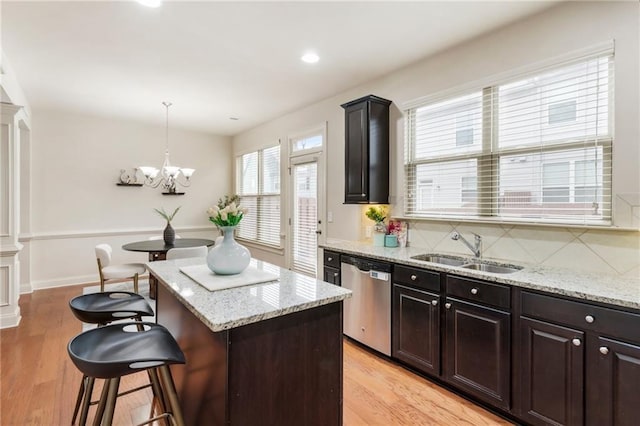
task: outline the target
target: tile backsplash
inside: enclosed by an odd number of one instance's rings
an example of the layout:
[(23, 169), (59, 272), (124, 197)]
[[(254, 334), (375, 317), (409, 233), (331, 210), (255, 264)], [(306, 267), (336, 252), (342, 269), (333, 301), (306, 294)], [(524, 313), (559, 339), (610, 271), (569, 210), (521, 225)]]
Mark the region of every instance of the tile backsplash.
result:
[(640, 232), (632, 231), (614, 231), (587, 229), (525, 226), (446, 222), (409, 221), (409, 244), (414, 247), (424, 247), (426, 251), (461, 254), (472, 256), (471, 251), (463, 244), (450, 238), (451, 233), (456, 230), (469, 241), (473, 241), (473, 232), (482, 236), (483, 242), (482, 247), (483, 257), (497, 260), (537, 264), (562, 267), (584, 271), (600, 272), (624, 276), (640, 278)]

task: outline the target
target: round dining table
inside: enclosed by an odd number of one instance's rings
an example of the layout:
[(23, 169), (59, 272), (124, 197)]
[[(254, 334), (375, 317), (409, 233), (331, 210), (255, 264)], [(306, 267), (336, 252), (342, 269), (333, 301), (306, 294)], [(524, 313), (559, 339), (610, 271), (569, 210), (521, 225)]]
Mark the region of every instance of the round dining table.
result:
[[(166, 260), (166, 255), (169, 250), (175, 248), (185, 248), (203, 246), (211, 246), (215, 244), (215, 240), (195, 238), (176, 238), (173, 244), (166, 244), (163, 239), (138, 241), (129, 243), (123, 245), (121, 249), (128, 251), (141, 252), (145, 252), (149, 253), (149, 262)], [(155, 277), (151, 275), (149, 277), (149, 294), (152, 299), (155, 299), (157, 282)]]

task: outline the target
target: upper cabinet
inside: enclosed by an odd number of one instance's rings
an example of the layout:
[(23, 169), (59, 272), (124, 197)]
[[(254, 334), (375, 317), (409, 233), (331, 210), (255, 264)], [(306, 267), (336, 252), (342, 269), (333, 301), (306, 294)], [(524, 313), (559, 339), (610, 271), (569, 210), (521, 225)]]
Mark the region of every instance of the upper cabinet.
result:
[(381, 204), (388, 204), (389, 200), (389, 107), (391, 101), (372, 95), (370, 95), (341, 105), (345, 110), (345, 204), (360, 204), (364, 203)]

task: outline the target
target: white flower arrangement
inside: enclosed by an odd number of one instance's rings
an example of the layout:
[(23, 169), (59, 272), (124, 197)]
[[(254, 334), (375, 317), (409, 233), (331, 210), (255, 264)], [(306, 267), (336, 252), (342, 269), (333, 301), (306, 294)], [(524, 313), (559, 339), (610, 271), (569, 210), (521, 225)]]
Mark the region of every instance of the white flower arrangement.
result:
[(239, 198), (236, 194), (230, 197), (226, 195), (224, 199), (219, 200), (217, 205), (208, 209), (207, 212), (210, 221), (220, 227), (237, 226), (246, 213), (248, 213), (248, 209), (240, 206), (237, 202)]

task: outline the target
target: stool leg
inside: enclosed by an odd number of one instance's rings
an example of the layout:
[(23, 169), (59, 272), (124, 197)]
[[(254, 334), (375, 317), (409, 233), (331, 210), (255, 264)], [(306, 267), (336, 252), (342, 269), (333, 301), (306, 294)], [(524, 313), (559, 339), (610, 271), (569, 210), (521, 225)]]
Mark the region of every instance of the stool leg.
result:
[(137, 272), (134, 276), (133, 280), (134, 284), (134, 292), (138, 294), (139, 294), (138, 283), (138, 274)]
[(75, 405), (71, 424), (74, 425), (79, 411), (81, 406), (85, 390), (86, 390), (86, 386), (87, 376), (83, 375), (83, 376), (80, 383), (79, 390)]
[(92, 396), (95, 379), (92, 377), (87, 377), (87, 380), (85, 390), (84, 397), (81, 410), (80, 425), (82, 426), (86, 425), (87, 418), (90, 404)]
[(120, 379), (120, 377), (116, 377), (108, 380), (108, 386), (109, 386), (106, 404), (106, 408), (103, 420), (100, 424), (107, 426), (111, 426), (113, 421), (113, 417), (115, 409)]
[(185, 425), (180, 404), (170, 370), (168, 365), (163, 365), (158, 367), (163, 388), (168, 398), (170, 406), (170, 411), (173, 417), (174, 423), (178, 426), (185, 426)]
[(94, 419), (94, 425), (99, 425), (102, 420), (103, 415), (105, 410), (108, 393), (109, 387), (109, 381), (105, 379), (103, 387), (100, 398), (96, 411)]
[(156, 368), (147, 370), (153, 393), (153, 397), (151, 405), (151, 410), (153, 415), (154, 403), (157, 403), (160, 413), (166, 412), (166, 409), (164, 401), (164, 397)]

